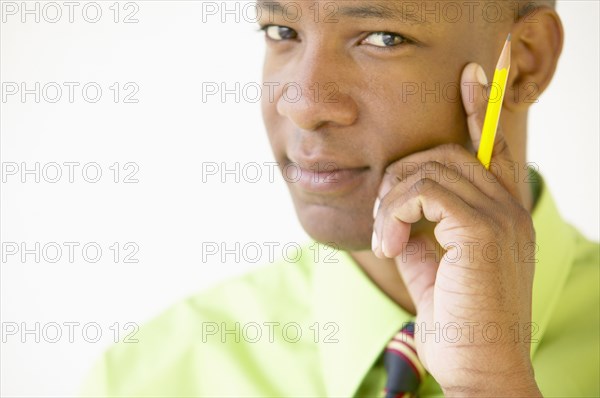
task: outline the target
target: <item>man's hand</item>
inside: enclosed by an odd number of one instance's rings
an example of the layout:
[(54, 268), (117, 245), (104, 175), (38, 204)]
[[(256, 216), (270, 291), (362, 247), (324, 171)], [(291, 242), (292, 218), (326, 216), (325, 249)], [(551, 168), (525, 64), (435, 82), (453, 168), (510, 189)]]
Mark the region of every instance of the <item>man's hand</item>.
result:
[[(463, 71), (461, 81), (462, 97), (473, 147), (469, 150), (457, 144), (448, 144), (410, 155), (388, 166), (379, 194), (380, 203), (375, 216), (373, 250), (378, 257), (393, 257), (417, 310), (415, 338), (418, 354), (425, 367), (440, 385), (446, 395), (493, 396), (541, 396), (534, 379), (530, 357), (531, 311), (535, 245), (535, 233), (531, 217), (522, 202), (517, 184), (511, 179), (514, 162), (501, 130), (497, 132), (490, 170), (486, 170), (476, 158), (475, 151), (478, 147), (487, 104), (485, 75), (476, 64), (468, 64)], [(434, 237), (424, 232), (411, 235), (411, 224), (426, 220), (435, 224)], [(431, 251), (436, 245), (446, 252), (437, 258)], [(483, 74), (483, 83), (476, 79)]]

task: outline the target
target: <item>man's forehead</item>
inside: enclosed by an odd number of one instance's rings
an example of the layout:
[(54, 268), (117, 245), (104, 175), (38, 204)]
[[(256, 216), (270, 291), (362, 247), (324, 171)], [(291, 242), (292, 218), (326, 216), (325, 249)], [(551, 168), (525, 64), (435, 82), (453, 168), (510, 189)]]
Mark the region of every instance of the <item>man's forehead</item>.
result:
[(285, 1), (257, 0), (257, 5), (262, 8), (274, 13), (285, 14), (293, 7), (303, 4), (310, 7), (321, 7), (330, 12), (330, 16), (337, 19), (370, 19), (387, 20), (399, 22), (425, 24), (429, 22), (422, 20), (419, 10), (424, 3), (434, 3), (434, 1), (398, 1), (392, 0), (374, 1), (354, 0), (332, 1), (329, 0), (320, 5), (318, 1)]
[(295, 15), (301, 11), (301, 7), (308, 9), (312, 16), (327, 16), (329, 21), (333, 20), (343, 22), (355, 20), (369, 20), (388, 21), (413, 25), (430, 25), (449, 23), (472, 22), (506, 20), (518, 12), (509, 12), (510, 8), (527, 8), (541, 1), (528, 1), (526, 5), (522, 4), (524, 0), (473, 0), (465, 1), (443, 0), (339, 0), (257, 0), (256, 5), (271, 16), (286, 16)]

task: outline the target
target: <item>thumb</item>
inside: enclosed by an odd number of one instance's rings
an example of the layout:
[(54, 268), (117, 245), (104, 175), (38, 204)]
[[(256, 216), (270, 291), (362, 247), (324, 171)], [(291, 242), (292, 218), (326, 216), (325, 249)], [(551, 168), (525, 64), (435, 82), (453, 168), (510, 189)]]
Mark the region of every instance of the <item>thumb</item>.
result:
[(426, 316), (428, 311), (433, 307), (433, 295), (440, 258), (443, 254), (441, 248), (438, 247), (435, 240), (426, 234), (417, 234), (404, 244), (400, 255), (394, 258), (398, 270), (404, 282), (406, 288), (415, 306), (418, 315)]
[(466, 112), (468, 128), (474, 151), (477, 151), (479, 147), (487, 105), (487, 99), (488, 81), (485, 73), (482, 67), (476, 63), (469, 63), (463, 70), (461, 78), (461, 93), (464, 107)]

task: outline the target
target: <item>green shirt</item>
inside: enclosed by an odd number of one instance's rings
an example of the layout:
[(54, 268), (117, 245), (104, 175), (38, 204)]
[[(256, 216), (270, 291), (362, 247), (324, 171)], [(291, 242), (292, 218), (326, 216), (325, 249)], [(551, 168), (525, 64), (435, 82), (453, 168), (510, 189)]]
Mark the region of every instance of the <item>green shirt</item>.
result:
[[(379, 358), (389, 340), (411, 317), (377, 288), (348, 254), (309, 241), (302, 249), (299, 261), (282, 260), (221, 283), (176, 304), (141, 327), (136, 336), (138, 343), (118, 343), (108, 349), (93, 368), (83, 386), (82, 396), (170, 396), (249, 397), (253, 396), (324, 397), (380, 396), (385, 383), (386, 374)], [(532, 337), (532, 358), (537, 382), (544, 396), (600, 396), (599, 283), (600, 246), (586, 239), (561, 218), (550, 193), (541, 179), (539, 196), (532, 214), (539, 249), (534, 280), (532, 321), (538, 327)], [(429, 374), (418, 392), (421, 397), (444, 396), (436, 382)]]

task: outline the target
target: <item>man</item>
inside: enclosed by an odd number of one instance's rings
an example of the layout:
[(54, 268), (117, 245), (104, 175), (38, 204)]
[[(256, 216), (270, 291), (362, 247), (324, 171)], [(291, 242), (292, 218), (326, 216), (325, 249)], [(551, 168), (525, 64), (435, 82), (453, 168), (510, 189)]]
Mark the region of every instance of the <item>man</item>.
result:
[[(384, 351), (389, 341), (409, 321), (414, 321), (414, 345), (424, 370), (417, 393), (421, 396), (598, 396), (598, 280), (599, 248), (562, 220), (540, 175), (526, 166), (527, 109), (551, 82), (562, 48), (564, 31), (552, 2), (455, 2), (364, 1), (258, 2), (264, 10), (260, 23), (268, 41), (263, 80), (280, 83), (272, 101), (264, 95), (263, 116), (275, 157), (282, 170), (292, 164), (300, 170), (300, 180), (287, 183), (300, 221), (315, 242), (329, 245), (312, 251), (314, 244), (304, 246), (309, 255), (296, 262), (282, 261), (217, 286), (176, 305), (143, 327), (136, 345), (111, 347), (87, 381), (85, 394), (103, 396), (379, 396), (391, 375), (384, 365)], [(476, 158), (487, 101), (492, 99), (491, 77), (508, 33), (512, 44), (510, 74), (489, 172)], [(290, 101), (284, 87), (291, 81), (303, 92), (299, 101)], [(336, 248), (335, 261), (324, 261), (325, 248)]]

